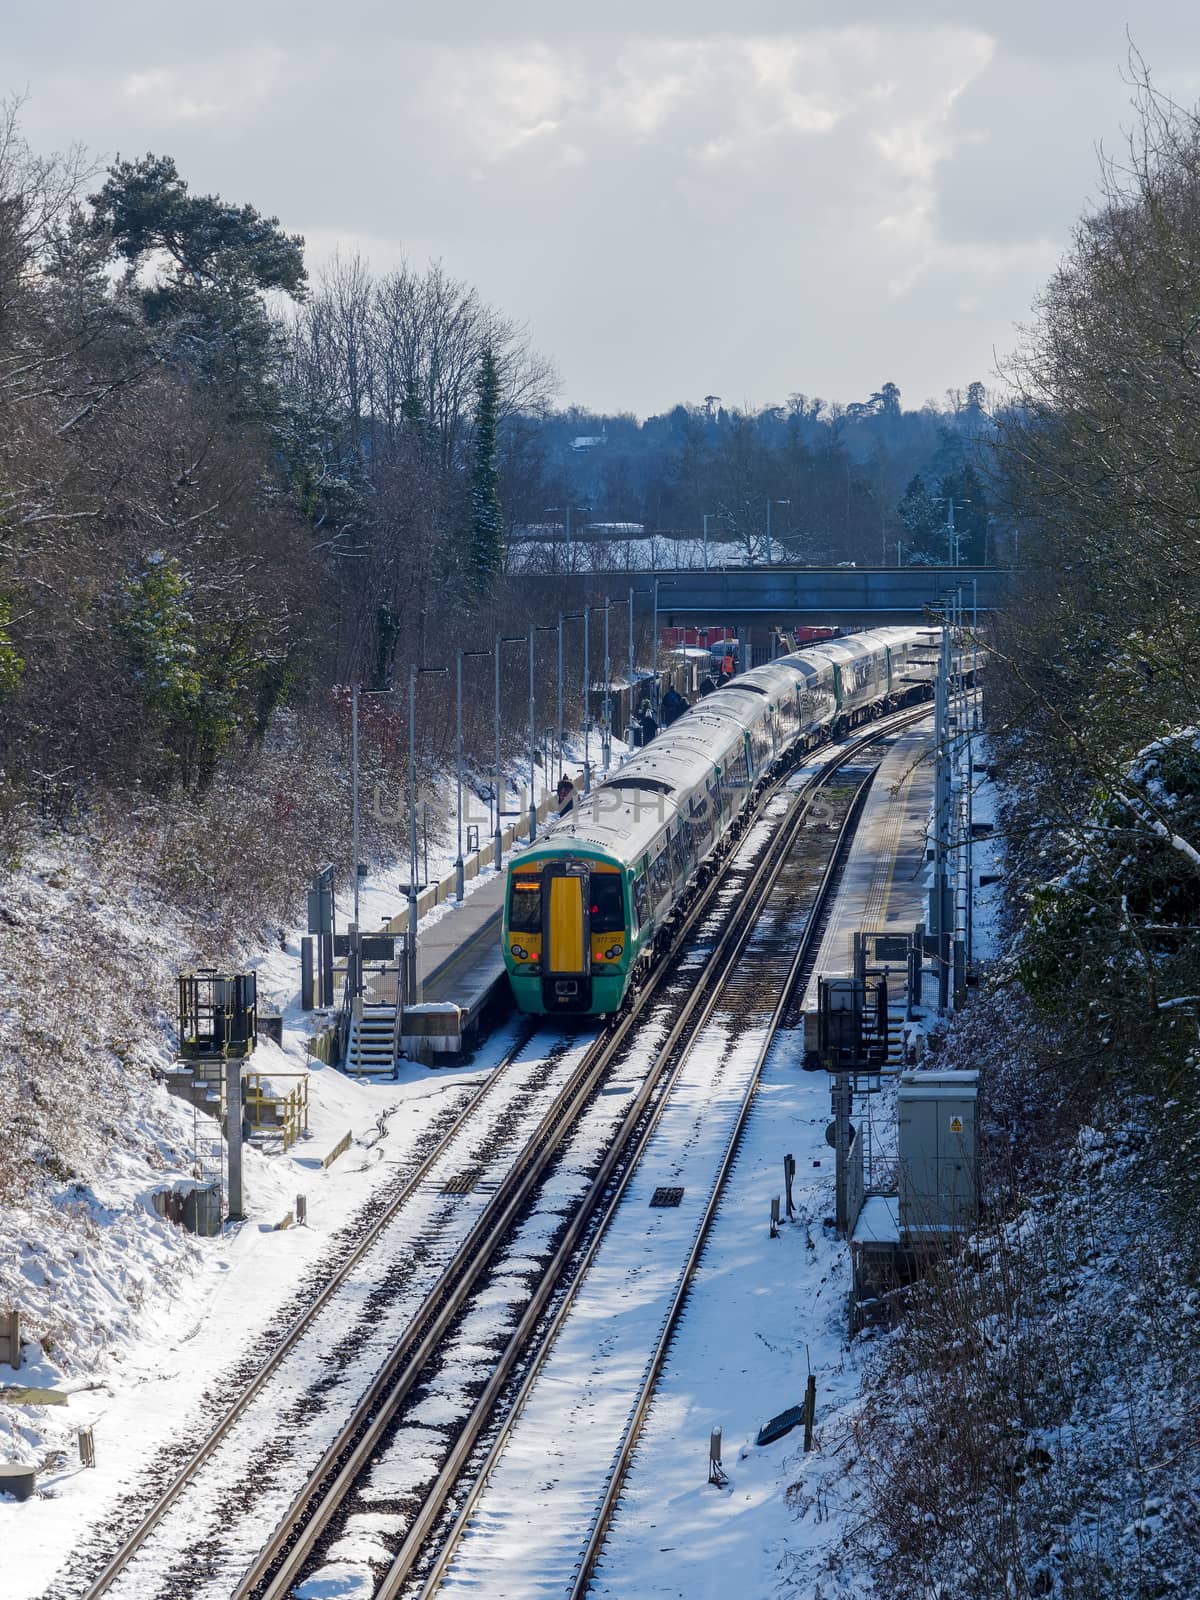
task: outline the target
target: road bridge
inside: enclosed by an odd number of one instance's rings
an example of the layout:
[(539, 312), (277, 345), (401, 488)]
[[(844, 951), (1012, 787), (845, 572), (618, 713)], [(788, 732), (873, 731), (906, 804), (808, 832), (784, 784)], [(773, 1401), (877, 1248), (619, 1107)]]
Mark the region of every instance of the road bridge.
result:
[(704, 570), (613, 571), (521, 577), (521, 585), (547, 609), (601, 602), (607, 594), (614, 603), (627, 599), (630, 588), (644, 592), (636, 599), (639, 615), (653, 607), (652, 592), (657, 587), (659, 619), (662, 626), (724, 624), (748, 630), (760, 626), (807, 624), (855, 627), (913, 622), (926, 618), (943, 596), (962, 584), (969, 605), (974, 595), (982, 614), (1005, 606), (1014, 575), (1010, 569), (993, 567), (909, 566), (896, 568), (773, 566)]

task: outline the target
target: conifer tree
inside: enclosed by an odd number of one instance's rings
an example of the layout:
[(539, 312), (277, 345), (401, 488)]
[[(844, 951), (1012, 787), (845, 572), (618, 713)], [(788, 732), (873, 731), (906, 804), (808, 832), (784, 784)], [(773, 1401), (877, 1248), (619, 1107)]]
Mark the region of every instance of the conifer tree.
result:
[(503, 558), (503, 523), (498, 489), (497, 438), (499, 403), (499, 374), (494, 354), (490, 346), (485, 346), (480, 356), (471, 491), (471, 531), (468, 564), (471, 583), (476, 592), (485, 593), (501, 570)]
[(404, 395), (401, 404), (401, 415), (406, 423), (417, 429), (424, 430), (428, 422), (423, 401), (413, 377), (410, 375), (406, 382)]
[(909, 482), (897, 508), (899, 519), (907, 534), (908, 559), (922, 561), (942, 558), (945, 547), (945, 522), (940, 505), (930, 492), (922, 475), (916, 474)]

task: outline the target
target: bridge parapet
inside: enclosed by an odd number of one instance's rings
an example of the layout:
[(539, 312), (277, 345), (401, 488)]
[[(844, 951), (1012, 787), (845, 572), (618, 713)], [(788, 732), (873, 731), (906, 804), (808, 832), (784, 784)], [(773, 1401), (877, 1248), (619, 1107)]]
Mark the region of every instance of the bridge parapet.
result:
[[(703, 571), (682, 569), (674, 571), (596, 572), (548, 577), (522, 576), (522, 587), (537, 593), (540, 585), (561, 595), (574, 591), (580, 602), (609, 595), (614, 601), (626, 599), (630, 587), (646, 591), (657, 583), (660, 622), (665, 626), (680, 623), (726, 623), (736, 626), (800, 623), (863, 626), (917, 622), (927, 617), (945, 595), (961, 585), (969, 603), (975, 598), (981, 614), (1005, 607), (1012, 588), (1013, 572), (1008, 568), (984, 567), (817, 568), (772, 566)], [(639, 610), (650, 603), (642, 599)]]

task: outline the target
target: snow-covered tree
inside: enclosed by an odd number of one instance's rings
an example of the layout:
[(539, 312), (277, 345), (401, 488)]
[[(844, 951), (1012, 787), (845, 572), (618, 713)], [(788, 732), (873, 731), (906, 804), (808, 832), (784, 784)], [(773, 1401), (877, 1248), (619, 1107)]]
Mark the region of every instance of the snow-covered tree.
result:
[(486, 592), (503, 568), (504, 532), (498, 485), (497, 432), (499, 405), (499, 378), (496, 360), (488, 345), (480, 355), (471, 483), (471, 530), (468, 563), (470, 582), (477, 593)]

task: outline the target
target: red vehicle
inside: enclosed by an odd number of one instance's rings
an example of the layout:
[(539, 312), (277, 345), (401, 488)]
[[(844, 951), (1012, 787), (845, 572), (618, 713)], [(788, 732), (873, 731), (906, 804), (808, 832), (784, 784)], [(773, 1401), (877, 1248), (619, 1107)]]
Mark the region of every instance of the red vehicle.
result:
[(677, 627), (664, 627), (661, 631), (661, 645), (665, 650), (688, 647), (707, 649), (714, 651), (721, 641), (734, 638), (733, 630), (727, 627), (717, 625), (706, 627), (687, 626)]

